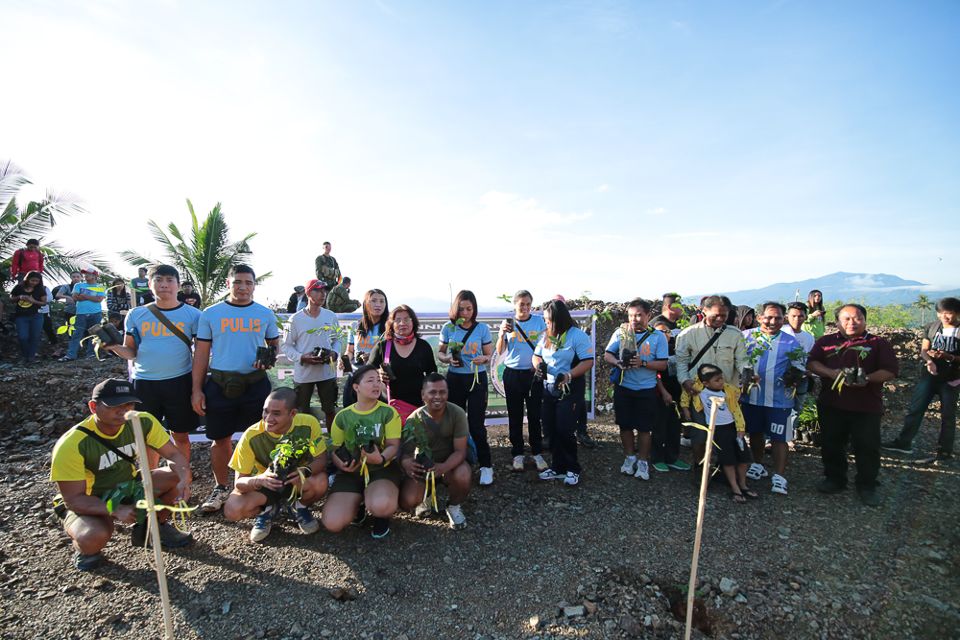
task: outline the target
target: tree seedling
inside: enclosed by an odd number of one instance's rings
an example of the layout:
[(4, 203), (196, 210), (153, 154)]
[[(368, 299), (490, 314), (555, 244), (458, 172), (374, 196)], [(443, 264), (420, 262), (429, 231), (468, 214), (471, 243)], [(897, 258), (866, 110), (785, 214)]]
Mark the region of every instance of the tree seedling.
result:
[[(285, 435), (279, 441), (270, 454), (271, 460), (269, 468), (280, 480), (285, 482), (291, 473), (299, 473), (302, 482), (307, 476), (299, 469), (310, 463), (317, 453), (317, 443), (307, 438)], [(293, 502), (299, 497), (299, 491), (295, 491), (292, 486), (286, 485), (281, 493), (281, 497), (286, 497), (288, 501)]]
[(268, 345), (257, 347), (256, 353), (255, 367), (265, 369), (273, 367), (276, 363), (277, 359), (277, 351), (275, 347)]
[(429, 444), (429, 438), (424, 423), (418, 417), (412, 420), (408, 420), (404, 426), (402, 432), (402, 436), (404, 444), (412, 444), (415, 448), (415, 460), (419, 465), (428, 470), (433, 468), (435, 464), (432, 457), (432, 451)]

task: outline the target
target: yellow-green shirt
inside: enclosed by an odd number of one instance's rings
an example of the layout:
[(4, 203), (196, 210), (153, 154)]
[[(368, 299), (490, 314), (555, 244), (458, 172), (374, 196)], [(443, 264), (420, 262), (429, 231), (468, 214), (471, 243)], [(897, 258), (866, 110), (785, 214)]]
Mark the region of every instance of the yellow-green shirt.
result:
[(350, 430), (355, 431), (359, 425), (373, 426), (379, 434), (379, 438), (376, 443), (381, 452), (384, 448), (386, 440), (401, 438), (401, 420), (397, 410), (379, 400), (376, 405), (369, 411), (360, 411), (356, 409), (356, 405), (352, 405), (338, 412), (331, 426), (332, 445), (335, 449), (343, 444), (345, 431)]
[[(86, 481), (85, 494), (102, 496), (123, 482), (133, 479), (137, 473), (135, 467), (95, 438), (79, 430), (78, 427), (85, 427), (133, 458), (137, 457), (134, 431), (129, 422), (125, 422), (116, 435), (108, 436), (98, 429), (95, 417), (93, 414), (69, 430), (60, 437), (53, 449), (50, 479), (55, 482)], [(147, 412), (139, 412), (147, 446), (157, 450), (171, 440), (170, 435), (156, 418)]]
[(239, 474), (248, 475), (258, 475), (266, 471), (271, 462), (271, 454), (283, 436), (291, 435), (296, 438), (308, 439), (316, 444), (317, 449), (316, 456), (326, 451), (326, 443), (318, 420), (310, 414), (299, 413), (294, 416), (290, 429), (285, 434), (276, 434), (269, 432), (263, 420), (246, 429), (235, 448), (228, 466)]

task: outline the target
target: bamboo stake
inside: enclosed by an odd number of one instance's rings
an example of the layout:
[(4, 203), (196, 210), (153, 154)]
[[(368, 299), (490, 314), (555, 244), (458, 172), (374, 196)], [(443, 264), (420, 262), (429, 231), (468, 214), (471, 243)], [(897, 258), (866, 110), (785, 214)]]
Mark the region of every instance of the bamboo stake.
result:
[(699, 554), (700, 550), (707, 491), (709, 482), (712, 447), (717, 410), (725, 401), (720, 398), (711, 398), (711, 406), (706, 445), (706, 449), (701, 480), (694, 546), (688, 589), (686, 616), (685, 640), (691, 640), (692, 623)]
[(147, 448), (143, 432), (142, 424), (138, 412), (130, 410), (124, 418), (132, 424), (140, 465), (140, 472), (144, 489), (144, 496), (148, 506), (147, 510), (148, 526), (151, 537), (161, 599), (166, 640), (174, 640), (174, 631), (163, 558), (161, 548), (160, 534), (150, 468), (147, 455)]

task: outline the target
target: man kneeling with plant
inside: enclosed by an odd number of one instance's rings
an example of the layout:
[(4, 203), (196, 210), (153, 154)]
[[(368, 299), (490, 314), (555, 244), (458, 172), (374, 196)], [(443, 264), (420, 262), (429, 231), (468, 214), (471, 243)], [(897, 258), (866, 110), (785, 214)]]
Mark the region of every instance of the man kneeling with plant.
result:
[(234, 451), (229, 465), (237, 474), (235, 486), (224, 507), (225, 518), (234, 521), (255, 517), (250, 536), (251, 541), (260, 542), (268, 536), (274, 520), (283, 513), (296, 522), (304, 534), (311, 534), (319, 530), (319, 523), (308, 508), (323, 496), (327, 489), (325, 442), (318, 420), (311, 415), (296, 411), (296, 394), (293, 389), (283, 387), (271, 392), (264, 403), (262, 420), (248, 428), (242, 435)]
[(472, 477), (470, 465), (466, 461), (468, 429), (467, 413), (455, 404), (448, 402), (448, 389), (446, 379), (436, 372), (425, 376), (421, 393), (424, 404), (409, 416), (404, 427), (401, 466), (406, 475), (401, 488), (400, 507), (405, 510), (415, 509), (418, 516), (427, 515), (437, 509), (436, 484), (438, 480), (447, 486), (449, 495), (446, 513), (452, 529), (466, 528), (466, 518), (460, 507), (470, 492)]
[[(133, 526), (132, 541), (135, 546), (143, 546), (146, 539), (146, 512), (136, 504), (144, 495), (143, 485), (138, 475), (134, 431), (125, 417), (140, 400), (133, 392), (132, 384), (124, 380), (106, 379), (94, 388), (88, 407), (92, 415), (62, 435), (53, 449), (50, 478), (57, 484), (60, 495), (55, 501), (55, 510), (75, 548), (74, 564), (79, 571), (88, 571), (98, 566), (102, 559), (101, 552), (115, 532), (115, 521)], [(142, 412), (140, 418), (146, 445), (171, 463), (151, 472), (154, 491), (160, 504), (172, 505), (189, 497), (189, 473), (186, 461), (158, 420), (148, 413)], [(192, 543), (192, 536), (178, 530), (168, 522), (169, 511), (159, 511), (161, 545), (165, 548), (181, 547)]]

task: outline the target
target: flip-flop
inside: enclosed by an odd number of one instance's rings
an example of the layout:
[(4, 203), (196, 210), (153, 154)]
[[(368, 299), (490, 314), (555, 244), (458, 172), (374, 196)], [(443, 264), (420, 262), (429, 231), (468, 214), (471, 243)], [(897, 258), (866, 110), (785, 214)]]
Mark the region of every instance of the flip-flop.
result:
[(748, 502), (742, 493), (737, 493), (731, 492), (731, 498), (734, 503), (741, 504)]
[(741, 488), (742, 495), (743, 495), (748, 499), (759, 499), (759, 494), (751, 489), (745, 488)]

